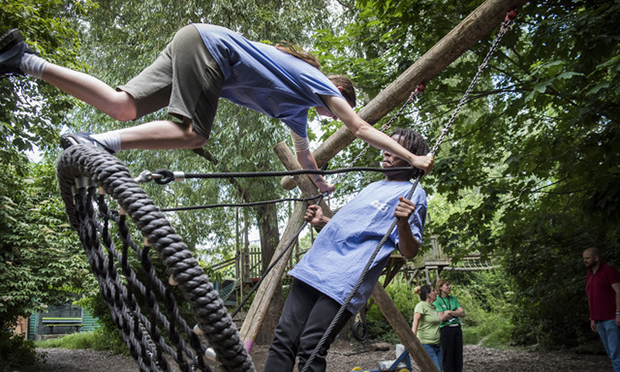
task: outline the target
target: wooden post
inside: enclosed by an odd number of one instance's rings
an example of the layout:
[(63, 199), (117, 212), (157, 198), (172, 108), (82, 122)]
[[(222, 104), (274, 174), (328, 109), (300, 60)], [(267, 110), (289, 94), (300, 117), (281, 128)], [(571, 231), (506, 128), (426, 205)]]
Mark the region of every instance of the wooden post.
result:
[[(359, 116), (370, 124), (374, 124), (407, 99), (416, 86), (423, 82), (427, 83), (455, 60), (502, 23), (508, 11), (513, 8), (522, 6), (528, 0), (487, 0), (482, 4), (410, 67), (363, 108), (359, 112)], [(341, 126), (338, 130), (317, 148), (313, 154), (319, 167), (325, 164), (356, 138), (345, 126)], [(281, 183), (285, 189), (291, 189), (295, 187), (294, 183), (288, 179), (282, 179)]]
[[(274, 146), (274, 151), (281, 161), (287, 170), (299, 170), (303, 169), (290, 149), (283, 141)], [(298, 185), (304, 197), (309, 197), (313, 195), (318, 195), (318, 189), (308, 175), (300, 175), (293, 178), (294, 182)], [(324, 215), (330, 219), (334, 214), (324, 200), (321, 200), (320, 206), (321, 206)]]
[(372, 297), (400, 339), (403, 344), (407, 349), (409, 353), (422, 372), (438, 372), (438, 370), (425, 350), (419, 340), (413, 332), (410, 324), (406, 321), (381, 284), (377, 284), (372, 293)]
[[(256, 294), (251, 306), (240, 330), (240, 335), (243, 340), (247, 350), (250, 351), (262, 324), (264, 320), (275, 290), (280, 283), (283, 274), (292, 253), (293, 249), (289, 249), (272, 269), (267, 277), (263, 281)], [(271, 263), (271, 265), (293, 240), (296, 240), (296, 234), (303, 225), (304, 221), (303, 217), (307, 208), (307, 203), (303, 202), (296, 202), (294, 211), (290, 217), (289, 222), (283, 234), (279, 244), (274, 253)], [(294, 155), (285, 143), (278, 143), (274, 150), (288, 169), (302, 169)], [(308, 176), (302, 175), (295, 178), (304, 195), (317, 195), (318, 191), (315, 185)], [(331, 217), (333, 214), (327, 205), (323, 201), (321, 205), (326, 216)]]

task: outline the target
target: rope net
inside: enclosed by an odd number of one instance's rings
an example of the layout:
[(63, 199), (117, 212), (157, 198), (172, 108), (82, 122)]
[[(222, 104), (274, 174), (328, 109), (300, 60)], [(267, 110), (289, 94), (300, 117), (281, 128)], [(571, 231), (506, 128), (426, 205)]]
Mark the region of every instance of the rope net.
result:
[[(141, 371), (172, 371), (171, 360), (177, 363), (181, 371), (211, 371), (204, 358), (207, 343), (215, 352), (218, 362), (225, 371), (255, 371), (253, 364), (223, 303), (191, 252), (162, 213), (131, 176), (125, 165), (119, 160), (98, 147), (86, 145), (75, 145), (64, 151), (59, 158), (57, 170), (61, 193), (71, 225), (76, 229), (104, 299), (125, 343)], [(179, 293), (189, 305), (200, 331), (194, 332), (181, 315), (182, 311), (174, 295)], [(166, 283), (162, 282), (157, 274), (157, 263), (163, 263), (164, 269), (171, 279)], [(134, 243), (136, 237), (145, 241), (144, 245)], [(197, 336), (200, 332), (206, 341)]]

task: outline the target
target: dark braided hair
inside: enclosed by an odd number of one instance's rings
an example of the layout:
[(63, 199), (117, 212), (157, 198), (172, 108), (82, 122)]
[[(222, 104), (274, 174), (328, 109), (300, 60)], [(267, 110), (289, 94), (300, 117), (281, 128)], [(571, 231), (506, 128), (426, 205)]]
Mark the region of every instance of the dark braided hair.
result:
[[(409, 128), (397, 128), (391, 133), (391, 137), (392, 136), (398, 135), (400, 144), (410, 152), (415, 155), (427, 155), (430, 151), (429, 146), (426, 141), (421, 135), (421, 134), (414, 130)], [(423, 175), (423, 172), (417, 168), (413, 168), (410, 174), (410, 178), (416, 178), (420, 175)]]

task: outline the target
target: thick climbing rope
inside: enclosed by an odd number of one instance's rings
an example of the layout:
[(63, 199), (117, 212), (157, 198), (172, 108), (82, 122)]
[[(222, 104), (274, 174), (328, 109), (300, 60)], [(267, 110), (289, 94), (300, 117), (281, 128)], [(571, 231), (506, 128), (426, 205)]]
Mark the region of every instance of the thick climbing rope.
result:
[[(364, 268), (357, 282), (345, 300), (311, 355), (306, 362), (301, 372), (307, 371), (318, 354), (334, 331), (356, 292), (358, 291), (362, 284), (376, 257), (396, 226), (398, 219), (395, 218), (390, 227), (377, 246)], [(430, 153), (434, 156), (444, 139), (452, 125), (457, 114), (460, 110), (467, 99), (473, 87), (476, 83), (502, 38), (509, 28), (516, 15), (516, 10), (514, 9), (508, 12), (492, 45), (469, 86), (447, 124), (440, 135)], [(409, 192), (407, 199), (410, 199), (415, 191), (421, 179), (422, 175), (418, 175)]]
[[(215, 351), (221, 367), (226, 371), (253, 372), (255, 368), (222, 301), (193, 255), (162, 213), (130, 175), (124, 163), (100, 148), (87, 145), (76, 145), (64, 150), (59, 159), (57, 173), (62, 197), (72, 226), (77, 230), (104, 299), (127, 347), (142, 371), (173, 371), (164, 354), (170, 355), (183, 371), (210, 371), (203, 358), (206, 347), (180, 315), (181, 311), (174, 299), (173, 289), (160, 282), (150, 257), (151, 252), (156, 253), (190, 308), (206, 341)], [(146, 240), (145, 248), (141, 248), (132, 241), (125, 214), (129, 216)], [(104, 194), (115, 200), (121, 208), (119, 213), (108, 208)], [(112, 238), (112, 232), (117, 232), (123, 247), (116, 249), (117, 239)], [(138, 271), (134, 271), (131, 264), (139, 261), (142, 266)], [(95, 186), (99, 187), (99, 195)]]

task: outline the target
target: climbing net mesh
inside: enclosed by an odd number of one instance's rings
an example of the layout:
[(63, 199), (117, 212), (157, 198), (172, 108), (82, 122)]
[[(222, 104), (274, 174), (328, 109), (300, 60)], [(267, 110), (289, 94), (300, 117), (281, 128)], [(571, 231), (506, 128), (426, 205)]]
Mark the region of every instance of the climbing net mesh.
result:
[[(182, 371), (211, 371), (204, 358), (207, 345), (213, 349), (217, 357), (217, 363), (226, 371), (255, 371), (254, 366), (223, 303), (191, 252), (162, 213), (131, 176), (126, 166), (118, 159), (97, 147), (77, 144), (64, 151), (59, 159), (57, 170), (61, 193), (71, 225), (76, 229), (106, 304), (130, 352), (142, 371), (172, 371), (171, 362), (177, 364)], [(176, 290), (180, 292), (189, 305), (199, 329), (196, 333), (180, 315), (182, 311), (175, 299)], [(171, 280), (162, 282), (157, 275), (155, 259), (160, 259)], [(145, 243), (136, 244), (133, 239), (141, 234)]]

